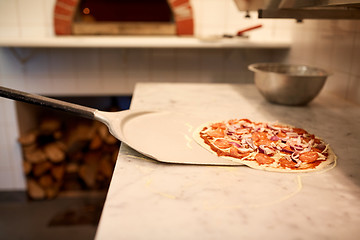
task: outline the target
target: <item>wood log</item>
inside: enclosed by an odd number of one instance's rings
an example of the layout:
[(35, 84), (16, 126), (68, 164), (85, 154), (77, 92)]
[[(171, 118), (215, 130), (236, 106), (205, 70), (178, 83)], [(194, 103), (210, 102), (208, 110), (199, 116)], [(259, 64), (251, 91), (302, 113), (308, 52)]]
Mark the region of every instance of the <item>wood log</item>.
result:
[(82, 151), (85, 147), (87, 147), (89, 143), (93, 137), (95, 133), (90, 124), (86, 122), (86, 124), (84, 121), (84, 124), (73, 124), (75, 125), (69, 127), (67, 131), (66, 141), (65, 143), (67, 146), (67, 153), (72, 154), (76, 152)]
[(96, 181), (100, 183), (106, 182), (108, 179), (108, 178), (101, 174), (97, 174), (96, 177)]
[(43, 162), (47, 160), (47, 157), (43, 150), (41, 148), (37, 148), (32, 150), (26, 151), (24, 152), (24, 156), (25, 160), (31, 163), (33, 163), (35, 164)]
[(95, 164), (84, 164), (80, 167), (79, 171), (79, 175), (81, 178), (89, 188), (94, 188), (96, 183), (97, 167)]
[(26, 175), (30, 174), (32, 170), (32, 164), (26, 161), (23, 161), (23, 170), (25, 174)]
[(99, 172), (105, 176), (106, 178), (110, 179), (112, 175), (113, 171), (113, 164), (111, 162), (111, 156), (107, 155), (100, 160), (99, 165)]
[(59, 193), (59, 191), (60, 191), (58, 186), (53, 185), (45, 189), (45, 194), (48, 199), (52, 199), (56, 197)]
[(112, 162), (115, 164), (117, 160), (118, 156), (118, 152), (120, 151), (116, 150), (118, 151), (114, 151), (112, 154)]
[(107, 144), (112, 145), (117, 143), (118, 141), (118, 139), (113, 136), (109, 133), (109, 135), (104, 139)]
[(34, 130), (32, 131), (31, 131), (27, 133), (22, 135), (18, 138), (18, 142), (23, 146), (26, 146), (31, 145), (37, 142), (36, 141), (38, 135), (38, 131)]
[(56, 130), (53, 134), (54, 139), (56, 140), (60, 140), (63, 136), (63, 132), (59, 130), (57, 132)]
[(119, 145), (117, 144), (103, 144), (102, 148), (100, 149), (104, 152), (102, 153), (108, 154), (113, 153), (113, 152), (118, 150), (119, 149)]
[(54, 181), (51, 175), (49, 174), (44, 174), (46, 175), (42, 175), (39, 179), (38, 182), (40, 186), (44, 189), (52, 187), (54, 185)]
[(40, 200), (45, 198), (45, 195), (46, 197), (45, 191), (36, 181), (32, 179), (28, 179), (27, 181), (27, 185), (28, 193), (30, 197), (31, 198), (36, 200)]
[(79, 191), (84, 189), (79, 177), (77, 173), (75, 174), (68, 174), (70, 173), (64, 175), (64, 177), (63, 182), (61, 186), (61, 190), (68, 191)]
[(65, 155), (64, 151), (60, 148), (59, 144), (55, 143), (48, 143), (44, 148), (44, 150), (45, 154), (50, 161), (54, 163), (58, 163), (65, 160)]
[(118, 142), (118, 139), (117, 139), (112, 135), (111, 134), (109, 131), (107, 126), (103, 124), (102, 124), (98, 127), (98, 131), (97, 131), (99, 135), (106, 143), (110, 145), (115, 144)]
[(97, 165), (99, 162), (103, 154), (104, 153), (100, 150), (96, 150), (98, 151), (90, 151), (84, 154), (83, 161), (84, 164), (88, 164), (90, 165), (92, 164)]
[(52, 134), (61, 128), (62, 123), (60, 119), (59, 118), (55, 118), (51, 117), (47, 116), (49, 117), (44, 117), (40, 123), (39, 128), (41, 133), (44, 134), (49, 135), (47, 134)]
[(89, 149), (92, 150), (96, 150), (100, 148), (103, 144), (103, 140), (102, 139), (99, 135), (100, 134), (95, 134), (91, 141), (89, 145)]
[(68, 163), (66, 164), (66, 168), (65, 172), (68, 173), (77, 173), (79, 172), (79, 168), (80, 168), (79, 164), (75, 162), (70, 162), (72, 163)]
[(87, 153), (84, 158), (83, 164), (81, 165), (79, 169), (79, 173), (78, 173), (80, 177), (85, 183), (89, 188), (94, 188), (96, 183), (96, 177), (98, 170), (99, 159), (101, 158), (101, 151), (94, 151)]
[(97, 121), (77, 120), (77, 123), (72, 125), (63, 125), (62, 122), (56, 119), (45, 119), (38, 128), (34, 130), (28, 135), (23, 135), (19, 140), (23, 149), (24, 157), (24, 173), (27, 174), (28, 189), (29, 195), (32, 199), (38, 199), (53, 198), (57, 196), (61, 190), (75, 191), (87, 189), (92, 189), (107, 188), (112, 175), (114, 163), (116, 162), (119, 148), (119, 141), (109, 133), (107, 126)]
[(46, 161), (41, 163), (35, 164), (33, 166), (32, 174), (36, 177), (39, 177), (51, 169), (52, 165), (49, 161)]
[(51, 174), (55, 179), (57, 181), (62, 181), (63, 178), (65, 173), (65, 165), (61, 164), (63, 165), (57, 165), (52, 167), (51, 170)]
[(65, 153), (66, 153), (67, 147), (67, 145), (61, 140), (57, 140), (59, 141), (55, 141), (54, 144), (56, 144), (59, 149), (61, 150)]
[(102, 139), (105, 140), (106, 140), (106, 139), (110, 134), (107, 126), (103, 124), (102, 124), (98, 127), (97, 131)]

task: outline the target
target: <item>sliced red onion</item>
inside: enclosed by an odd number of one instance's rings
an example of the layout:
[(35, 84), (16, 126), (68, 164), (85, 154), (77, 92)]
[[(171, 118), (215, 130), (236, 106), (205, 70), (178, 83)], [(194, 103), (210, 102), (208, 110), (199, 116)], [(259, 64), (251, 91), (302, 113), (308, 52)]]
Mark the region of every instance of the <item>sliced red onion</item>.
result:
[(253, 142), (252, 138), (248, 138), (247, 137), (246, 142), (252, 149), (256, 149), (256, 147)]
[(260, 145), (258, 148), (260, 153), (265, 153), (265, 148), (264, 150), (263, 145)]
[(285, 133), (293, 131), (292, 130), (292, 129), (287, 127), (281, 127), (281, 131)]
[(271, 154), (275, 154), (275, 151), (269, 148), (265, 149), (265, 154), (270, 155)]
[(315, 147), (320, 150), (322, 152), (326, 149), (326, 145), (322, 143), (319, 144)]
[(294, 167), (296, 167), (296, 168), (300, 167), (300, 166), (302, 162), (299, 160)]
[(294, 151), (291, 155), (291, 158), (297, 162), (297, 161), (299, 158), (299, 153), (295, 152)]
[(275, 135), (276, 136), (271, 136), (270, 140), (273, 141), (277, 141), (281, 139), (279, 137)]
[(276, 127), (272, 125), (268, 125), (269, 128), (276, 131), (280, 131), (283, 129), (280, 127)]
[(242, 127), (247, 128), (253, 128), (254, 126), (254, 124), (253, 123), (249, 123), (245, 121), (241, 121), (241, 123), (240, 123)]
[(282, 143), (278, 143), (278, 145), (281, 149), (286, 147), (287, 145), (285, 143), (281, 142)]
[(237, 148), (241, 148), (242, 146), (239, 144), (235, 142), (228, 142), (231, 144), (237, 147)]
[(238, 148), (238, 151), (242, 153), (252, 152), (253, 150), (249, 148)]
[(241, 130), (237, 130), (236, 132), (241, 135), (245, 135), (243, 134), (248, 133), (249, 130), (247, 129), (239, 129)]
[(299, 136), (297, 133), (293, 132), (288, 132), (285, 134), (289, 137), (294, 138)]
[(301, 151), (304, 150), (304, 147), (297, 145), (295, 145), (294, 144), (293, 149), (297, 151)]
[(260, 145), (259, 148), (259, 152), (263, 153), (268, 155), (271, 154), (275, 153), (275, 151), (269, 148), (264, 145)]
[(252, 135), (250, 134), (244, 134), (242, 135), (241, 135), (243, 139), (246, 139), (251, 138)]
[(297, 167), (300, 167), (301, 163), (301, 161), (299, 159), (299, 153), (295, 152), (291, 155), (291, 160), (297, 164), (293, 167), (299, 168)]
[(286, 143), (286, 145), (290, 146), (291, 147), (297, 144), (297, 142), (294, 142), (297, 140), (293, 141), (295, 140), (292, 138), (290, 139), (288, 139)]
[(293, 153), (294, 151), (283, 148), (281, 151), (289, 153)]
[(300, 152), (302, 153), (311, 151), (312, 147), (313, 146), (309, 146), (305, 148)]

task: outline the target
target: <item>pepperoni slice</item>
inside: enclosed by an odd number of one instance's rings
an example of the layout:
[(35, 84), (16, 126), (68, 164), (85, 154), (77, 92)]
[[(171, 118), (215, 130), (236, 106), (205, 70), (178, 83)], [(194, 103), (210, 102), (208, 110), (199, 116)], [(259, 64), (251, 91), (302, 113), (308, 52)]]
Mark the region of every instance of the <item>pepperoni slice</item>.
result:
[(221, 138), (225, 136), (224, 130), (219, 128), (215, 130), (211, 130), (207, 132), (207, 135), (211, 137), (217, 138)]
[(218, 122), (220, 123), (215, 123), (211, 125), (211, 128), (214, 129), (218, 129), (219, 128), (225, 130), (226, 128), (226, 124), (222, 122)]
[(230, 149), (230, 156), (237, 158), (241, 158), (240, 159), (249, 155), (249, 153), (241, 153), (236, 147), (232, 146)]
[(280, 138), (284, 138), (287, 137), (286, 133), (280, 131), (275, 135)]
[(317, 160), (318, 159), (318, 155), (317, 152), (311, 151), (303, 153), (299, 156), (300, 161), (308, 163), (311, 163)]
[(216, 141), (215, 139), (214, 145), (218, 147), (219, 148), (224, 149), (229, 148), (233, 145), (226, 140), (222, 139), (217, 139)]
[(256, 132), (252, 134), (252, 139), (257, 146), (264, 145), (268, 146), (270, 145), (272, 141), (271, 140), (267, 138), (267, 133), (263, 132)]
[(244, 121), (250, 123), (252, 123), (252, 121), (248, 119), (244, 118), (245, 119), (240, 119), (240, 121)]
[(260, 140), (267, 139), (267, 134), (264, 132), (255, 132), (252, 134), (252, 138), (254, 142), (256, 142)]
[(300, 135), (307, 134), (307, 131), (301, 128), (293, 128), (292, 130), (296, 133)]
[(270, 164), (274, 162), (275, 160), (267, 155), (262, 153), (258, 153), (257, 155), (256, 153), (255, 160), (260, 164)]
[(320, 153), (323, 151), (321, 149), (313, 147), (311, 150), (311, 151)]
[(239, 123), (239, 120), (237, 119), (232, 119), (227, 122), (231, 125), (235, 125), (235, 124)]
[(287, 154), (292, 154), (293, 153), (293, 149), (291, 149), (291, 147), (287, 145), (286, 146), (282, 148), (281, 152)]
[(279, 158), (279, 163), (281, 167), (286, 168), (295, 168), (296, 163), (292, 161), (290, 161), (284, 157), (280, 159)]
[(255, 145), (260, 146), (261, 145), (270, 146), (272, 141), (268, 139), (261, 139), (255, 143), (257, 144)]

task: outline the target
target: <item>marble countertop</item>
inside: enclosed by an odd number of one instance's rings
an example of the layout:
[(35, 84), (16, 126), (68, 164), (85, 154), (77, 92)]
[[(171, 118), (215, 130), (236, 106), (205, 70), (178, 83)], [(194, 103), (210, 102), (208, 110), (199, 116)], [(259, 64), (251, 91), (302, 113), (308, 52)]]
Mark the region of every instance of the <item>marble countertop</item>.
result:
[(96, 236), (96, 240), (123, 239), (315, 239), (360, 239), (360, 107), (331, 95), (322, 93), (306, 107), (291, 107), (270, 104), (261, 97), (253, 85), (237, 84), (145, 83), (141, 83), (136, 86), (130, 109), (170, 110), (210, 119), (247, 118), (257, 121), (278, 121), (304, 128), (322, 138), (331, 145), (338, 157), (337, 166), (329, 171), (317, 173), (276, 173), (256, 170), (243, 166), (203, 166), (160, 163), (143, 156), (122, 143)]

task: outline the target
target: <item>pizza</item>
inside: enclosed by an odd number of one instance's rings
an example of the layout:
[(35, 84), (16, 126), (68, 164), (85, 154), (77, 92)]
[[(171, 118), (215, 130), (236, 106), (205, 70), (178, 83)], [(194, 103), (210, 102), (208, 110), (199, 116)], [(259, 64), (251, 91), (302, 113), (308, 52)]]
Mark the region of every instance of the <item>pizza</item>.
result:
[(303, 129), (283, 124), (277, 123), (254, 122), (248, 119), (232, 119), (230, 120), (206, 123), (202, 125), (195, 131), (193, 136), (196, 141), (202, 146), (220, 157), (226, 158), (243, 164), (253, 168), (281, 172), (307, 172), (328, 169), (334, 167), (336, 162), (336, 157), (330, 146), (321, 139)]

